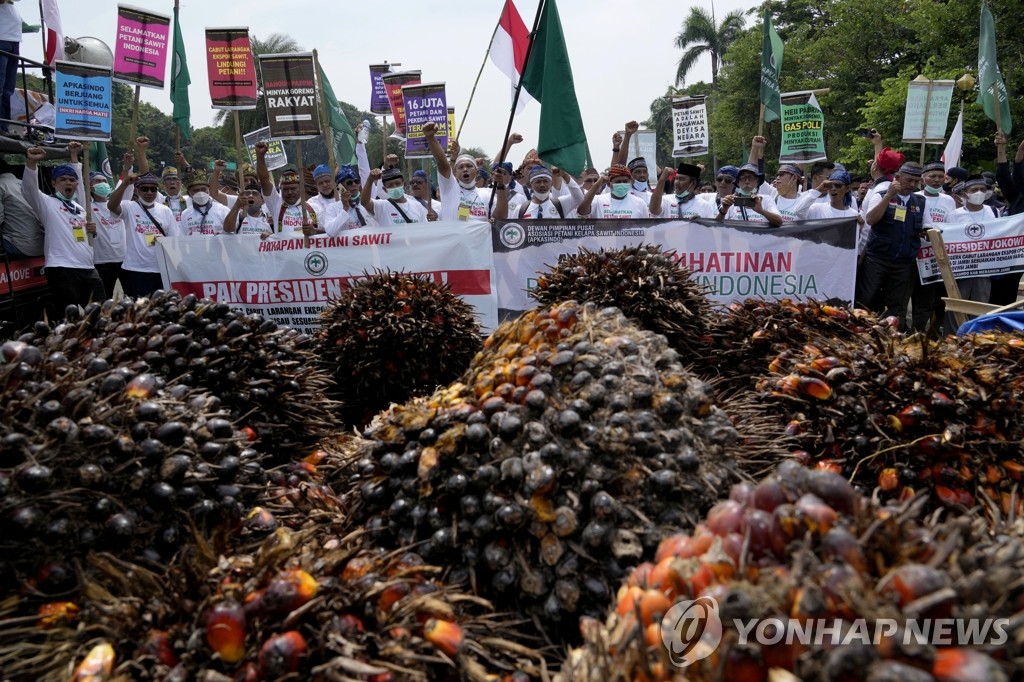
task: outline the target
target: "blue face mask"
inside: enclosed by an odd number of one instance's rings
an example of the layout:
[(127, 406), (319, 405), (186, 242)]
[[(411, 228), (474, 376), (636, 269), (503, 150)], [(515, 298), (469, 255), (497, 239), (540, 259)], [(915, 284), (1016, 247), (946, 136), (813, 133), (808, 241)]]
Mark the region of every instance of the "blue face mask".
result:
[(688, 190), (681, 193), (674, 194), (678, 202), (684, 202), (690, 196), (690, 192)]
[(626, 183), (613, 183), (610, 190), (613, 196), (622, 199), (630, 193), (630, 184)]
[(95, 195), (105, 199), (110, 195), (112, 189), (109, 183), (103, 182), (104, 183), (99, 183), (93, 186), (92, 191)]

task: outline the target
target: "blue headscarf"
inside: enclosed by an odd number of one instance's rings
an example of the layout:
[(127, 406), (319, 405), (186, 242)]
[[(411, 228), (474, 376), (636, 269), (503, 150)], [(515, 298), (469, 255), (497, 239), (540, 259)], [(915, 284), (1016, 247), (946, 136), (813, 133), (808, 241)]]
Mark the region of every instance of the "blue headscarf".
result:
[(63, 164), (53, 168), (51, 172), (51, 180), (55, 181), (57, 178), (69, 176), (73, 178), (77, 178), (77, 174), (73, 166), (67, 164)]
[(852, 204), (852, 192), (849, 187), (852, 181), (850, 174), (844, 170), (835, 170), (829, 177), (829, 181), (834, 182), (838, 182), (848, 187), (848, 189), (844, 197), (844, 207), (850, 207)]
[(492, 166), (492, 171), (496, 171), (500, 168), (504, 170), (510, 174), (514, 171), (511, 162), (495, 162)]
[(429, 177), (426, 171), (422, 169), (418, 169), (413, 172), (412, 177), (417, 178), (422, 178), (430, 189), (431, 193), (433, 192), (433, 187)]
[(351, 179), (359, 180), (358, 171), (348, 164), (340, 166), (340, 167), (335, 177), (336, 182), (340, 184), (346, 180)]
[(723, 174), (728, 175), (735, 179), (738, 178), (739, 170), (736, 166), (727, 165), (721, 167), (718, 171), (717, 175), (721, 175)]
[(331, 171), (329, 167), (323, 164), (320, 164), (314, 168), (313, 172), (313, 176), (314, 180), (324, 176), (331, 176)]

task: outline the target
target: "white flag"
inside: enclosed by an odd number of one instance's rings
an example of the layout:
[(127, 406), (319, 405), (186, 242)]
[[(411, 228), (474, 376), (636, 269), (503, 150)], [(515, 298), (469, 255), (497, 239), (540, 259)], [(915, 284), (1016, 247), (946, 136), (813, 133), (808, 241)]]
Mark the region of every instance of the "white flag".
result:
[(942, 157), (946, 171), (953, 167), (958, 166), (962, 150), (963, 140), (963, 106), (961, 103), (961, 109), (957, 121), (944, 150)]
[(42, 20), (46, 27), (45, 48), (45, 61), (47, 65), (53, 66), (56, 60), (65, 60), (64, 43), (64, 37), (59, 9), (57, 5), (57, 0), (41, 0)]

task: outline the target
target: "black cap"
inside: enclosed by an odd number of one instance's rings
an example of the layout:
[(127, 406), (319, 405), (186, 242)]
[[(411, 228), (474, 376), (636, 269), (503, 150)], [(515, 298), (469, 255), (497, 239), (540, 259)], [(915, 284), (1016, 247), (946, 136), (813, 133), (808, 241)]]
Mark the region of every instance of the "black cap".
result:
[(962, 182), (967, 179), (969, 174), (966, 169), (959, 167), (952, 167), (945, 171), (947, 175), (956, 180)]
[(681, 175), (693, 178), (695, 180), (699, 180), (701, 173), (701, 168), (696, 165), (685, 163), (680, 163), (677, 168), (677, 173)]

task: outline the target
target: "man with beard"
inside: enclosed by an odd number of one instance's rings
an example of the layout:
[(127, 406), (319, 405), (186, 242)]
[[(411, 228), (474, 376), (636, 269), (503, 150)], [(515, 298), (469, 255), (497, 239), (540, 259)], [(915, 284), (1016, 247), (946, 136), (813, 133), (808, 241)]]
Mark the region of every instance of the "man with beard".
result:
[[(111, 193), (107, 204), (111, 214), (124, 219), (127, 234), (125, 259), (122, 264), (122, 275), (121, 280), (126, 296), (135, 298), (148, 296), (163, 286), (157, 262), (156, 243), (162, 237), (182, 235), (179, 225), (170, 208), (156, 202), (159, 178), (151, 172), (140, 176), (130, 175)], [(126, 188), (134, 181), (134, 200), (124, 200)]]
[(698, 218), (713, 219), (717, 212), (714, 205), (709, 202), (698, 199), (697, 191), (701, 170), (699, 166), (680, 162), (673, 183), (674, 194), (664, 196), (664, 187), (672, 172), (671, 168), (664, 168), (652, 193), (649, 205), (650, 217), (657, 218), (684, 220), (694, 220)]

